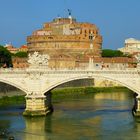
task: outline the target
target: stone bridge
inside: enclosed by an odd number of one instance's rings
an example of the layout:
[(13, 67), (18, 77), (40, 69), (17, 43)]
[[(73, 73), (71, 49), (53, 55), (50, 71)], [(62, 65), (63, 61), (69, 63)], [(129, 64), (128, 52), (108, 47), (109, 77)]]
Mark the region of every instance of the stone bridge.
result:
[[(137, 93), (138, 94), (137, 98), (138, 100), (136, 116), (140, 114), (140, 69), (136, 68), (126, 69), (120, 70), (122, 69), (111, 69), (113, 70), (107, 69), (98, 70), (94, 69), (89, 69), (81, 70), (83, 69), (67, 70), (69, 69), (61, 70), (53, 70), (46, 68), (37, 68), (17, 69), (12, 69), (8, 68), (10, 69), (0, 69), (0, 82), (6, 83), (10, 85), (14, 86), (18, 88), (26, 93), (26, 108), (24, 114), (25, 115), (29, 115), (33, 116), (38, 115), (45, 115), (52, 110), (50, 94), (49, 94), (52, 89), (64, 83), (75, 80), (80, 79), (85, 79), (90, 78), (88, 79), (95, 78), (100, 78), (108, 80), (117, 82), (122, 85)], [(47, 104), (46, 102), (47, 99)]]

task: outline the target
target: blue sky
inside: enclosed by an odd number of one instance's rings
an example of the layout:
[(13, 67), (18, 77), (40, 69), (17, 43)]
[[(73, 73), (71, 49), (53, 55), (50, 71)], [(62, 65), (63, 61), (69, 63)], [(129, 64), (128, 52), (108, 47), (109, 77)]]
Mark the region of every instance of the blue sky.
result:
[(67, 9), (72, 9), (72, 14), (78, 21), (83, 22), (88, 22), (96, 24), (99, 29), (100, 29), (100, 33), (103, 37), (103, 48), (117, 49), (124, 46), (124, 39), (132, 37), (140, 40), (140, 0), (0, 0), (0, 5), (1, 9), (0, 14), (0, 44), (4, 45), (5, 44), (11, 42), (15, 47), (19, 47), (24, 44), (26, 44), (26, 37), (32, 34), (34, 30), (42, 28), (43, 23), (48, 22), (59, 15), (62, 17), (67, 17), (68, 14)]

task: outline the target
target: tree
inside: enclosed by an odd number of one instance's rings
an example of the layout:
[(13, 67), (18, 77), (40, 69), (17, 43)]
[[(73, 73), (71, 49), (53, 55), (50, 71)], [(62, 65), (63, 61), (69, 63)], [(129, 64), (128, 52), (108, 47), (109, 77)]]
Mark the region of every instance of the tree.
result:
[(124, 56), (122, 52), (118, 50), (104, 49), (102, 51), (102, 57), (123, 57)]
[(19, 57), (23, 58), (28, 56), (27, 52), (25, 52), (19, 51), (21, 52), (16, 52), (18, 53), (14, 54), (15, 57)]
[(12, 67), (12, 62), (11, 53), (5, 48), (1, 45), (0, 46), (0, 67)]

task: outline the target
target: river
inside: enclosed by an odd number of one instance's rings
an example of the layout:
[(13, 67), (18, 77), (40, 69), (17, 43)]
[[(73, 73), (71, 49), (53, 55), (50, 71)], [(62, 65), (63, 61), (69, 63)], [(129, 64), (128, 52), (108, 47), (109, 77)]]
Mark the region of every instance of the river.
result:
[(9, 106), (0, 108), (0, 131), (6, 130), (7, 136), (3, 137), (2, 140), (7, 140), (7, 137), (12, 136), (17, 140), (140, 140), (140, 123), (133, 117), (131, 113), (131, 109), (133, 105), (133, 99), (131, 94), (121, 92), (119, 93), (98, 93), (91, 96), (80, 97), (72, 99), (63, 99), (63, 101), (58, 100), (53, 102), (54, 109), (54, 113), (46, 117), (28, 118), (22, 116), (23, 109), (22, 106)]

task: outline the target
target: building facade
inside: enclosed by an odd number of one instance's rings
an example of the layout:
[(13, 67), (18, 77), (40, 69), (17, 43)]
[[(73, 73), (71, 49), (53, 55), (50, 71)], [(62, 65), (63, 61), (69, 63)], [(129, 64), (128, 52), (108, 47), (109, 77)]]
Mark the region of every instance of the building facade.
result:
[(126, 39), (125, 42), (125, 46), (123, 48), (119, 48), (119, 50), (125, 54), (131, 54), (131, 55), (135, 54), (140, 53), (140, 40), (137, 40), (133, 38), (128, 38), (130, 39)]
[(29, 67), (29, 65), (27, 61), (27, 58), (13, 57), (12, 60), (13, 68), (25, 68)]
[(18, 47), (18, 51), (21, 52), (27, 52), (28, 50), (28, 49), (27, 45), (22, 45), (19, 49)]
[(21, 47), (17, 48), (15, 47), (11, 44), (6, 44), (4, 47), (9, 51), (14, 54), (16, 54), (18, 52), (27, 52), (28, 50), (28, 49), (27, 45), (22, 45)]
[(14, 54), (18, 52), (18, 48), (16, 48), (11, 44), (6, 44), (4, 47), (9, 51)]

